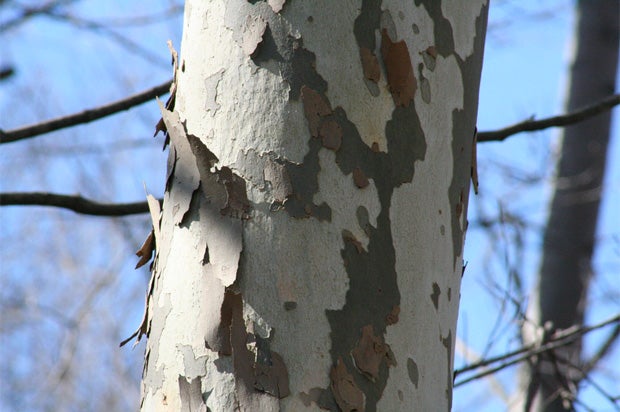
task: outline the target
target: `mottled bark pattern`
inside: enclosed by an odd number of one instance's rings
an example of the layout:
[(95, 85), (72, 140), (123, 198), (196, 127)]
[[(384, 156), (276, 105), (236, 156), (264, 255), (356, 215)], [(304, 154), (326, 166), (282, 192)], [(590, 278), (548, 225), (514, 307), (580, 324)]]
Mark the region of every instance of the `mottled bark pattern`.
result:
[(187, 1), (174, 111), (162, 110), (171, 145), (166, 194), (161, 214), (154, 219), (156, 252), (147, 323), (148, 343), (143, 384), (142, 410), (307, 411), (447, 410), (451, 408), (453, 352), (460, 282), (472, 148), (487, 10), (485, 1), (408, 3), (397, 1), (362, 1), (356, 4), (336, 2), (226, 1)]

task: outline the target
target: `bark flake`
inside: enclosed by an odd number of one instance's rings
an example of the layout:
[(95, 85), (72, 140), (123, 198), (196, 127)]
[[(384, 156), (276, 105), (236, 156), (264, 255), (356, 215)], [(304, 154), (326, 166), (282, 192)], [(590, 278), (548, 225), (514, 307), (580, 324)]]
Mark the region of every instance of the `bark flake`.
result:
[(415, 78), (406, 42), (402, 40), (398, 42), (393, 42), (390, 38), (386, 29), (382, 30), (381, 52), (387, 75), (387, 82), (394, 101), (395, 105), (408, 107), (410, 103), (413, 99), (417, 88), (417, 82)]
[(280, 399), (287, 397), (290, 393), (287, 368), (281, 356), (269, 347), (270, 341), (248, 330), (244, 319), (242, 295), (227, 290), (226, 299), (229, 304), (231, 320), (230, 329), (230, 341), (236, 380), (237, 394), (241, 409), (250, 410), (259, 410), (252, 406), (258, 405), (257, 396), (263, 392)]
[(217, 101), (217, 88), (222, 78), (225, 71), (224, 69), (220, 69), (220, 70), (213, 74), (209, 76), (204, 80), (205, 90), (205, 111), (210, 113), (211, 116), (214, 116), (217, 111), (220, 107), (220, 105)]
[(301, 87), (301, 100), (303, 104), (305, 116), (308, 122), (308, 126), (312, 137), (319, 137), (319, 129), (322, 119), (332, 113), (332, 109), (327, 99), (316, 91), (305, 85)]
[(248, 15), (244, 24), (242, 42), (242, 49), (247, 56), (253, 55), (256, 50), (258, 45), (262, 40), (264, 34), (267, 27), (267, 22), (259, 15), (252, 16)]
[(387, 326), (388, 325), (392, 325), (398, 323), (399, 319), (400, 310), (400, 306), (396, 305), (392, 308), (392, 309), (390, 313), (387, 315), (385, 321)]
[(326, 119), (321, 125), (318, 132), (321, 139), (324, 147), (331, 150), (336, 151), (340, 148), (342, 141), (342, 129), (338, 123), (332, 119)]
[(379, 368), (384, 361), (388, 366), (395, 366), (394, 356), (388, 344), (384, 342), (382, 337), (374, 334), (374, 330), (372, 325), (367, 325), (362, 328), (362, 334), (357, 346), (353, 349), (351, 353), (355, 362), (355, 365), (362, 374), (374, 382), (379, 376)]
[(369, 182), (368, 178), (362, 170), (361, 168), (357, 167), (353, 170), (352, 174), (353, 176), (353, 180), (355, 184), (358, 188), (362, 189), (368, 186)]
[(245, 180), (239, 176), (233, 173), (231, 169), (227, 167), (222, 167), (217, 173), (219, 182), (225, 186), (227, 197), (226, 204), (220, 211), (222, 215), (228, 216), (241, 219), (248, 219), (249, 217), (248, 213), (250, 209), (250, 204), (247, 195)]
[(269, 5), (272, 9), (274, 13), (279, 13), (282, 9), (285, 3), (285, 0), (268, 0), (268, 3)]
[(201, 381), (200, 377), (192, 379), (183, 376), (179, 376), (178, 379), (181, 405), (180, 412), (207, 412), (207, 407), (204, 401), (201, 390)]
[(376, 56), (373, 51), (366, 47), (360, 47), (360, 57), (365, 78), (375, 83), (378, 83), (380, 79), (380, 69), (379, 62)]
[(331, 388), (337, 404), (343, 412), (363, 412), (365, 409), (365, 397), (363, 392), (357, 385), (353, 377), (348, 371), (341, 357), (339, 358), (336, 364), (332, 369), (330, 373)]
[(138, 262), (135, 267), (137, 269), (141, 267), (147, 263), (152, 258), (155, 247), (154, 236), (154, 232), (152, 229), (151, 231), (145, 240), (142, 245), (136, 253), (136, 255), (140, 258)]
[(270, 192), (274, 199), (278, 204), (283, 204), (286, 199), (293, 193), (293, 190), (290, 177), (286, 168), (281, 162), (274, 161), (270, 159), (267, 159), (263, 172), (265, 182), (271, 184), (271, 190)]

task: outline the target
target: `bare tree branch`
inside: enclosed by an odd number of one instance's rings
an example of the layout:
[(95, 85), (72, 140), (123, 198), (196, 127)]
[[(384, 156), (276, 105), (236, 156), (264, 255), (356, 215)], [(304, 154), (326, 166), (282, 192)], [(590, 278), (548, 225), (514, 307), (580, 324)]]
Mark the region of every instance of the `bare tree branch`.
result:
[(73, 196), (39, 192), (33, 192), (29, 193), (0, 193), (0, 206), (20, 205), (21, 206), (27, 205), (50, 206), (69, 209), (77, 213), (98, 216), (124, 216), (136, 214), (149, 213), (148, 205), (146, 201), (140, 202), (117, 204), (108, 204), (95, 202), (77, 195)]
[(620, 323), (615, 326), (615, 327), (609, 335), (605, 341), (599, 348), (595, 354), (588, 360), (584, 363), (583, 370), (586, 374), (596, 367), (600, 360), (604, 358), (610, 351), (620, 335)]
[(50, 1), (40, 6), (21, 6), (22, 8), (18, 14), (13, 18), (3, 22), (0, 25), (0, 32), (8, 31), (26, 22), (32, 18), (40, 15), (44, 15), (49, 13), (60, 7), (76, 2), (76, 0), (57, 0), (55, 1)]
[(456, 387), (491, 374), (542, 353), (550, 351), (569, 344), (579, 337), (592, 331), (614, 323), (620, 323), (620, 314), (616, 316), (594, 325), (580, 328), (571, 328), (558, 332), (545, 343), (541, 345), (537, 344), (528, 345), (514, 351), (495, 357), (486, 359), (459, 369), (455, 370), (454, 374), (454, 378), (465, 372), (480, 368), (486, 367), (496, 362), (505, 361), (495, 367), (487, 369), (479, 373), (455, 383), (453, 387)]
[(9, 78), (15, 74), (15, 70), (14, 67), (7, 65), (3, 66), (0, 66), (0, 80), (5, 80)]
[(76, 17), (68, 13), (52, 12), (46, 13), (47, 17), (71, 24), (76, 28), (93, 32), (106, 36), (113, 40), (120, 46), (132, 53), (144, 59), (150, 63), (156, 65), (163, 67), (168, 67), (169, 61), (163, 59), (157, 54), (150, 51), (130, 38), (97, 22)]
[(37, 136), (64, 128), (86, 123), (126, 110), (146, 102), (158, 96), (167, 94), (171, 84), (171, 80), (140, 93), (97, 108), (90, 109), (74, 114), (27, 126), (16, 129), (5, 131), (0, 128), (0, 144), (8, 143)]
[(603, 112), (609, 110), (620, 103), (620, 94), (615, 94), (596, 103), (568, 114), (556, 116), (544, 119), (538, 120), (529, 119), (505, 128), (493, 131), (478, 132), (477, 142), (502, 141), (517, 133), (541, 130), (551, 127), (559, 127), (574, 124), (594, 116)]

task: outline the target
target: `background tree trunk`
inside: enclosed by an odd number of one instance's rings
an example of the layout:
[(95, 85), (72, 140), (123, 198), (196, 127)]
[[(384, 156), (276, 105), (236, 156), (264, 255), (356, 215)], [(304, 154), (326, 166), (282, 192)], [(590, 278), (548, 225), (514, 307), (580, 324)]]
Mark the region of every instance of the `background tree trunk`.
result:
[(152, 209), (156, 250), (145, 328), (148, 337), (143, 382), (142, 410), (264, 411), (279, 410), (450, 410), (452, 395), (453, 350), (462, 270), (462, 254), (487, 9), (484, 1), (458, 2), (371, 2), (257, 2), (223, 1), (186, 1), (185, 22), (174, 111), (161, 110), (171, 144), (166, 189), (162, 212), (154, 201)]
[[(591, 260), (595, 242), (595, 236), (611, 123), (611, 112), (606, 112), (590, 119), (565, 128), (554, 194), (544, 237), (543, 259), (541, 263), (538, 296), (532, 301), (536, 306), (534, 318), (540, 326), (547, 325), (544, 333), (549, 336), (558, 330), (583, 324), (588, 286), (591, 276)], [(618, 65), (620, 2), (616, 0), (579, 1), (577, 5), (576, 54), (570, 73), (570, 86), (567, 108), (569, 112), (602, 99), (614, 93)], [(529, 370), (529, 386), (525, 395), (525, 410), (564, 411), (572, 408), (572, 400), (576, 398), (578, 382), (582, 379), (581, 340), (542, 357)]]

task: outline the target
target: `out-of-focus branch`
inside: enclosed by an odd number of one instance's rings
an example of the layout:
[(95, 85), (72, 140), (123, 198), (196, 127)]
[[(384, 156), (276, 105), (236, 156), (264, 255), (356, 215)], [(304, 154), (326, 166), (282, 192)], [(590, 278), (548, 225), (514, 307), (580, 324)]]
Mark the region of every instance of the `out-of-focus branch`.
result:
[(0, 80), (5, 80), (9, 78), (15, 74), (15, 70), (14, 67), (10, 66), (1, 66), (0, 69)]
[(615, 326), (615, 327), (604, 342), (599, 348), (595, 354), (589, 359), (584, 363), (583, 370), (585, 374), (589, 373), (593, 369), (594, 369), (601, 359), (603, 359), (611, 350), (613, 346), (617, 341), (620, 334), (620, 323)]
[[(521, 362), (534, 356), (570, 344), (579, 337), (590, 332), (601, 328), (610, 324), (620, 324), (620, 314), (616, 316), (594, 325), (580, 328), (572, 328), (560, 331), (553, 336), (545, 343), (541, 345), (537, 344), (528, 345), (514, 351), (495, 357), (486, 359), (459, 369), (454, 371), (454, 377), (469, 371), (481, 368), (485, 368), (485, 370), (479, 373), (454, 383), (454, 387), (456, 387), (495, 373), (505, 368)], [(486, 369), (487, 366), (497, 363), (502, 362), (497, 366), (492, 368)]]
[(526, 120), (508, 127), (493, 131), (478, 132), (477, 142), (502, 141), (517, 133), (541, 130), (551, 127), (558, 127), (570, 125), (584, 120), (611, 109), (620, 103), (620, 94), (615, 94), (605, 99), (586, 107), (564, 115), (561, 115), (539, 120), (533, 120), (533, 118)]
[(46, 16), (61, 22), (66, 22), (71, 24), (76, 28), (106, 36), (131, 53), (136, 55), (144, 59), (151, 64), (167, 68), (169, 63), (166, 59), (162, 59), (159, 55), (150, 51), (137, 42), (128, 37), (97, 22), (88, 20), (74, 16), (72, 14), (57, 12), (50, 12)]
[(123, 216), (146, 213), (149, 211), (147, 201), (141, 202), (114, 204), (99, 203), (79, 196), (63, 195), (39, 192), (32, 192), (30, 193), (0, 193), (0, 206), (5, 206), (16, 205), (23, 206), (27, 205), (59, 207), (69, 209), (77, 213), (89, 215), (113, 217)]
[(112, 103), (107, 105), (83, 111), (78, 113), (15, 129), (6, 131), (0, 129), (0, 144), (12, 142), (37, 136), (64, 128), (87, 123), (131, 108), (146, 102), (154, 98), (168, 93), (172, 81), (167, 82), (140, 93)]
[(57, 0), (53, 1), (49, 1), (40, 6), (35, 6), (31, 7), (27, 6), (22, 6), (22, 8), (14, 18), (5, 21), (0, 24), (0, 32), (8, 31), (26, 22), (34, 17), (47, 14), (57, 9), (58, 8), (75, 2), (77, 0)]

